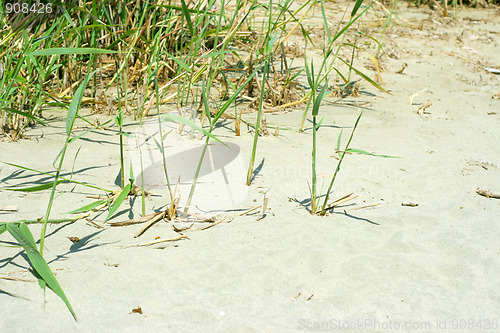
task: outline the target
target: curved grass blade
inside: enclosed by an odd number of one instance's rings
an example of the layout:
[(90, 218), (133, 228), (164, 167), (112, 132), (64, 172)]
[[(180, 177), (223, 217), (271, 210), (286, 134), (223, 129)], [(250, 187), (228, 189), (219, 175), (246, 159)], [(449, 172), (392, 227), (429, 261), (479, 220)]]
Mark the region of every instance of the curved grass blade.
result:
[(102, 199), (84, 206), (75, 210), (66, 213), (69, 214), (73, 214), (84, 213), (94, 209), (95, 208), (109, 201), (109, 200)]
[(188, 25), (189, 30), (192, 36), (194, 37), (195, 35), (193, 27), (190, 16), (190, 13), (187, 6), (185, 1), (183, 0), (181, 0), (182, 8), (182, 13), (185, 18)]
[[(376, 2), (374, 1), (373, 1), (367, 6), (366, 6), (364, 10), (354, 18), (351, 17), (350, 21), (338, 32), (332, 40), (335, 41), (357, 20), (360, 17)], [(359, 1), (361, 0), (357, 0)]]
[(36, 248), (36, 245), (32, 235), (28, 227), (22, 222), (18, 224), (12, 222), (7, 224), (7, 229), (11, 235), (15, 238), (24, 249), (32, 266), (38, 274), (43, 280), (54, 292), (57, 295), (62, 299), (73, 316), (76, 321), (77, 317), (62, 289), (50, 269), (47, 263)]
[[(28, 171), (34, 172), (40, 174), (48, 175), (49, 176), (54, 177), (54, 174), (50, 173), (44, 172), (30, 168), (8, 162), (0, 161), (0, 163), (2, 163), (21, 169)], [(107, 192), (113, 192), (112, 190), (106, 189), (93, 185), (73, 180), (63, 177), (58, 177), (62, 180), (73, 183), (88, 187), (95, 189), (100, 190)]]
[(109, 212), (104, 222), (105, 223), (110, 219), (118, 209), (125, 199), (130, 192), (132, 186), (129, 182), (124, 188), (116, 200), (111, 207), (110, 206)]
[(178, 122), (182, 123), (213, 139), (221, 143), (223, 143), (223, 142), (208, 131), (204, 129), (187, 119), (183, 117), (175, 115), (163, 114), (162, 116), (167, 119), (171, 121)]
[[(50, 182), (50, 183), (29, 187), (21, 188), (6, 188), (4, 189), (10, 191), (29, 192), (35, 192), (44, 190), (52, 188), (54, 186), (54, 182)], [(67, 181), (65, 180), (58, 180), (57, 183), (58, 186), (60, 184)]]
[(347, 152), (356, 153), (361, 154), (373, 156), (387, 158), (400, 158), (402, 157), (387, 155), (382, 155), (371, 153), (363, 150), (352, 148), (350, 148), (345, 151)]
[(48, 124), (34, 116), (30, 114), (16, 109), (10, 108), (2, 108), (3, 110), (18, 114), (26, 117), (29, 119), (36, 121), (46, 126), (48, 126)]
[(353, 70), (360, 76), (371, 84), (378, 89), (391, 95), (392, 95), (391, 93), (374, 81), (351, 65), (347, 62), (341, 58), (339, 57), (338, 59), (340, 60), (350, 68)]
[[(326, 209), (329, 197), (330, 194), (337, 175), (340, 170), (340, 169), (342, 162), (346, 155), (345, 153), (340, 154), (340, 150), (337, 151), (339, 151), (340, 159), (337, 164), (337, 166), (332, 177), (326, 193), (325, 192), (325, 196), (321, 211), (322, 214), (324, 214)], [(361, 112), (356, 121), (353, 128), (349, 139), (345, 147), (345, 150), (348, 150), (353, 137), (355, 131), (357, 127), (362, 116), (363, 112)], [(337, 147), (340, 147), (340, 136), (339, 134), (338, 144), (337, 142)]]
[(313, 107), (312, 114), (313, 116), (317, 116), (319, 112), (319, 109), (321, 102), (325, 95), (327, 87), (328, 87), (328, 80), (325, 85), (324, 84), (320, 92), (316, 98)]
[(90, 79), (99, 69), (95, 69), (90, 75), (87, 75), (85, 79), (75, 93), (69, 107), (67, 115), (66, 124), (66, 132), (69, 137), (76, 117), (78, 111), (80, 107), (84, 92), (85, 89)]

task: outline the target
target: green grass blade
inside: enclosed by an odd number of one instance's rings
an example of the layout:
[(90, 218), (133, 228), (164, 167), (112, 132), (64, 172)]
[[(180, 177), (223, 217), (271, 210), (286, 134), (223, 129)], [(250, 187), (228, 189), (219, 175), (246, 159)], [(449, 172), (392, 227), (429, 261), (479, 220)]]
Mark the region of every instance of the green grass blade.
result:
[(371, 153), (363, 150), (352, 148), (350, 148), (345, 151), (347, 152), (356, 153), (360, 154), (373, 156), (387, 158), (401, 158), (397, 156), (386, 155), (382, 155)]
[(182, 11), (183, 17), (185, 17), (190, 32), (192, 37), (196, 36), (195, 35), (195, 34), (191, 20), (189, 11), (185, 1), (183, 0), (181, 0), (182, 7)]
[(189, 73), (193, 71), (187, 64), (170, 54), (171, 53), (165, 52), (165, 54), (166, 54), (173, 60), (182, 68), (188, 72), (190, 72)]
[(180, 116), (167, 114), (163, 114), (162, 116), (170, 121), (179, 122), (186, 125), (203, 134), (221, 143), (223, 143), (223, 142), (208, 131), (204, 129), (187, 119)]
[(85, 54), (97, 54), (120, 53), (126, 53), (124, 52), (104, 49), (90, 48), (49, 48), (45, 49), (37, 50), (26, 55), (29, 56), (41, 56), (62, 55)]
[(317, 116), (319, 112), (319, 108), (322, 100), (326, 93), (326, 90), (328, 86), (328, 80), (323, 86), (319, 94), (316, 98), (313, 107), (312, 114), (313, 116)]
[(99, 206), (105, 203), (110, 200), (100, 199), (102, 200), (99, 200), (90, 204), (84, 206), (75, 210), (66, 213), (69, 214), (73, 214), (84, 213), (90, 211)]
[[(53, 177), (54, 177), (54, 174), (44, 172), (30, 168), (19, 165), (12, 163), (1, 161), (0, 162), (20, 169), (46, 175)], [(102, 188), (97, 186), (84, 183), (66, 178), (62, 177), (59, 179), (69, 182), (77, 184), (95, 189), (100, 190), (107, 192), (114, 192), (111, 190)]]
[[(30, 187), (20, 188), (5, 188), (4, 190), (12, 191), (27, 192), (35, 192), (44, 190), (52, 188), (54, 186), (54, 182), (50, 182), (50, 183), (39, 185), (34, 186)], [(57, 183), (58, 186), (60, 184), (67, 181), (65, 180), (58, 180)]]
[(360, 7), (363, 2), (363, 0), (357, 0), (353, 8), (351, 13), (351, 17), (355, 16)]
[(46, 126), (48, 126), (48, 124), (34, 116), (30, 114), (16, 109), (10, 108), (2, 108), (3, 110), (18, 114), (26, 117), (30, 119), (38, 122)]
[(360, 76), (365, 80), (371, 84), (375, 87), (383, 92), (390, 94), (387, 90), (374, 81), (351, 65), (347, 62), (341, 58), (339, 56), (338, 60), (339, 59), (343, 62), (350, 68), (353, 70)]
[[(355, 17), (353, 19), (351, 16), (351, 19), (335, 36), (332, 40), (332, 41), (336, 41), (346, 30), (348, 30), (351, 25), (368, 10), (375, 2), (376, 1), (372, 1), (362, 12)], [(361, 0), (357, 0), (359, 1)]]
[(247, 79), (234, 93), (225, 103), (219, 110), (212, 120), (212, 124), (216, 124), (215, 123), (229, 107), (233, 102), (239, 95), (241, 92), (252, 79), (260, 70), (262, 68), (262, 64), (260, 67), (253, 71), (253, 72)]
[(203, 80), (202, 85), (202, 98), (204, 107), (204, 111), (206, 116), (210, 123), (212, 123), (211, 120), (211, 116), (207, 99), (206, 92), (205, 80)]
[(116, 200), (111, 207), (110, 206), (109, 212), (104, 222), (105, 223), (110, 219), (118, 209), (125, 199), (129, 193), (131, 189), (131, 185), (129, 182), (124, 188)]
[(34, 269), (43, 280), (54, 292), (57, 295), (62, 299), (73, 316), (76, 321), (77, 317), (62, 289), (50, 269), (47, 263), (38, 251), (32, 235), (28, 227), (23, 223), (18, 224), (14, 223), (7, 223), (7, 229), (12, 236), (16, 239), (26, 252), (30, 262)]
[(90, 79), (99, 69), (95, 69), (89, 76), (88, 74), (85, 79), (75, 93), (69, 107), (67, 115), (66, 124), (66, 132), (68, 136), (70, 135), (76, 116), (82, 100), (85, 89)]
[(337, 150), (339, 157), (342, 157), (342, 155), (340, 151), (340, 147), (342, 132), (343, 134), (343, 129), (341, 129), (341, 132), (338, 137), (337, 142)]

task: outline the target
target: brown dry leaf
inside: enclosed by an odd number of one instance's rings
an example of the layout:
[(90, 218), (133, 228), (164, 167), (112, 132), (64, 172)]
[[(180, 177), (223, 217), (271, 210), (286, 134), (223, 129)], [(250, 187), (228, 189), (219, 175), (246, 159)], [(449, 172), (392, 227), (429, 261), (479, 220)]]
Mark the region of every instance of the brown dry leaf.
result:
[(14, 206), (8, 206), (0, 207), (0, 211), (16, 211), (18, 210), (18, 206), (16, 205)]
[(132, 309), (132, 312), (130, 313), (136, 313), (143, 314), (142, 310), (140, 306), (136, 307), (138, 308)]
[(417, 110), (417, 114), (419, 115), (423, 115), (426, 109), (432, 105), (432, 103), (428, 103), (422, 106)]
[(493, 198), (500, 199), (500, 194), (494, 193), (488, 190), (483, 189), (479, 188), (478, 188), (476, 192), (480, 195), (489, 198)]
[(139, 231), (134, 237), (135, 238), (139, 237), (141, 235), (150, 227), (155, 223), (161, 219), (166, 215), (166, 212), (161, 212), (155, 216), (142, 228)]
[(164, 213), (163, 212), (160, 212), (156, 213), (137, 218), (119, 222), (109, 223), (109, 225), (114, 227), (121, 226), (125, 226), (135, 224), (144, 223), (149, 221)]
[(408, 66), (408, 64), (406, 63), (404, 63), (401, 69), (395, 72), (398, 74), (403, 74), (403, 72)]

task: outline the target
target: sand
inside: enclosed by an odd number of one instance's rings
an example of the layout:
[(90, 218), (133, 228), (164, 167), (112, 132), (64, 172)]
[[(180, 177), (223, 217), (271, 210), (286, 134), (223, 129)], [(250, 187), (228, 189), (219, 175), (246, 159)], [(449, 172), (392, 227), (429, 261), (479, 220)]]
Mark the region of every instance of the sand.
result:
[[(62, 301), (49, 290), (44, 297), (20, 248), (2, 247), (0, 262), (0, 332), (143, 332), (150, 331), (285, 332), (319, 330), (382, 331), (497, 331), (500, 320), (500, 200), (477, 195), (477, 187), (500, 193), (500, 100), (493, 98), (500, 93), (500, 77), (483, 68), (498, 68), (500, 20), (497, 9), (460, 10), (457, 20), (444, 20), (426, 8), (400, 10), (400, 18), (416, 25), (424, 21), (424, 30), (402, 26), (391, 29), (384, 38), (386, 51), (395, 57), (385, 57), (384, 86), (392, 95), (385, 94), (364, 83), (360, 86), (360, 97), (338, 100), (329, 96), (319, 112), (325, 118), (318, 134), (318, 174), (324, 190), (335, 168), (334, 150), (341, 127), (346, 141), (360, 110), (365, 110), (351, 146), (378, 154), (392, 155), (400, 158), (384, 158), (354, 154), (346, 157), (335, 185), (332, 200), (351, 193), (358, 197), (335, 209), (329, 217), (312, 216), (307, 209), (310, 179), (311, 123), (307, 120), (303, 134), (296, 131), (302, 115), (301, 110), (265, 115), (269, 126), (280, 125), (280, 135), (259, 138), (256, 164), (260, 166), (250, 187), (242, 186), (251, 152), (253, 135), (243, 126), (241, 137), (234, 137), (231, 120), (215, 132), (221, 140), (235, 148), (230, 158), (200, 185), (220, 182), (220, 170), (230, 170), (235, 191), (211, 193), (234, 198), (232, 204), (212, 207), (226, 221), (206, 230), (186, 231), (187, 239), (142, 247), (127, 246), (177, 236), (169, 222), (156, 223), (139, 238), (133, 237), (142, 225), (96, 228), (85, 221), (49, 226), (45, 256), (80, 320), (75, 322)], [(83, 181), (115, 190), (120, 168), (117, 127), (94, 132), (70, 146), (64, 167), (64, 176)], [(36, 127), (28, 131), (29, 140), (0, 143), (0, 160), (44, 171), (53, 171), (51, 164), (64, 143), (64, 114), (48, 112), (50, 127)], [(18, 212), (0, 212), (2, 222), (43, 217), (50, 196), (48, 191), (27, 194), (4, 189), (16, 185), (30, 186), (50, 179), (2, 164), (0, 168), (0, 206), (18, 205)], [(61, 184), (51, 217), (66, 217), (64, 213), (93, 201), (85, 196), (104, 192), (71, 184)], [(166, 209), (170, 202), (164, 185), (158, 185), (147, 200), (147, 213)], [(122, 221), (140, 215), (141, 198), (134, 198), (110, 222)], [(261, 210), (239, 217), (243, 209), (262, 204), (265, 192), (269, 201), (267, 214), (261, 216)], [(7, 232), (0, 236), (1, 245), (13, 245), (14, 239)], [(198, 196), (198, 205), (208, 205), (211, 192)], [(425, 89), (424, 93), (408, 105), (409, 94)], [(138, 126), (128, 118), (126, 130), (135, 134)], [(417, 114), (418, 107), (432, 103), (421, 116)], [(37, 238), (41, 227), (33, 224), (30, 228)], [(211, 216), (210, 205), (197, 211)], [(92, 120), (97, 117), (85, 109), (81, 112)], [(401, 75), (396, 73), (405, 62), (408, 66)], [(403, 206), (403, 201), (417, 203), (417, 207)], [(85, 123), (79, 122), (77, 132), (85, 130)], [(92, 217), (98, 222), (104, 220), (105, 214)], [(362, 108), (345, 106), (358, 101)], [(80, 241), (73, 244), (67, 237), (78, 237)], [(101, 123), (108, 118), (99, 114)]]

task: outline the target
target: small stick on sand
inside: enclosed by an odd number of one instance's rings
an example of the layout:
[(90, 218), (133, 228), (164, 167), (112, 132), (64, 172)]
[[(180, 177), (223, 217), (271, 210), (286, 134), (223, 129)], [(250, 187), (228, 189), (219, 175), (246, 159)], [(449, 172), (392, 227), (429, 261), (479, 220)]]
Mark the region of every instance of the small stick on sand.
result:
[(134, 237), (135, 238), (139, 237), (141, 235), (150, 227), (159, 220), (163, 218), (166, 214), (166, 212), (161, 212), (155, 216), (142, 228), (139, 231)]
[(18, 210), (18, 206), (16, 205), (14, 206), (8, 206), (0, 207), (0, 211), (16, 211)]
[(371, 205), (368, 205), (364, 206), (351, 209), (352, 210), (357, 210), (361, 209), (374, 207), (382, 204), (382, 202), (379, 203)]
[(349, 194), (344, 196), (331, 203), (330, 206), (325, 209), (325, 211), (331, 210), (332, 209), (348, 201), (358, 197), (359, 196), (351, 196), (354, 194), (352, 193)]
[(104, 229), (104, 227), (97, 224), (90, 219), (88, 218), (84, 219), (91, 224), (93, 226), (99, 229)]
[(476, 192), (480, 195), (489, 198), (493, 198), (500, 199), (500, 194), (494, 193), (488, 190), (478, 188)]
[(238, 216), (242, 216), (247, 214), (253, 211), (262, 207), (261, 205), (254, 207), (247, 210), (239, 214)]
[(144, 223), (149, 221), (161, 215), (163, 215), (164, 217), (165, 212), (159, 212), (157, 213), (151, 214), (141, 217), (124, 221), (119, 222), (111, 223), (109, 225), (114, 227), (121, 226), (125, 226), (135, 224)]
[(152, 245), (164, 242), (176, 241), (181, 239), (188, 238), (186, 235), (182, 234), (180, 236), (172, 238), (166, 239), (162, 239), (150, 242), (139, 244), (133, 244), (125, 246), (123, 246), (123, 248), (134, 247), (136, 247)]

